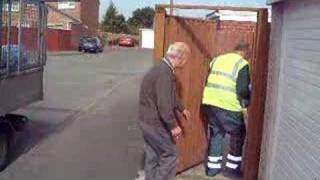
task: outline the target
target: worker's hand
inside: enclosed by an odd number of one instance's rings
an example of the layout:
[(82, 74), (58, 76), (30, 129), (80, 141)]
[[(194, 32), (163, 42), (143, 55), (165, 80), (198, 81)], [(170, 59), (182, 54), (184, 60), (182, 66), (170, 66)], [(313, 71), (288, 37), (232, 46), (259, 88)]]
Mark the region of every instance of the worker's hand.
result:
[(191, 118), (191, 115), (190, 110), (189, 112), (186, 108), (183, 112), (183, 114), (187, 121), (188, 119), (188, 122)]
[(171, 133), (174, 138), (179, 138), (182, 134), (182, 130), (180, 126), (177, 126), (171, 130)]

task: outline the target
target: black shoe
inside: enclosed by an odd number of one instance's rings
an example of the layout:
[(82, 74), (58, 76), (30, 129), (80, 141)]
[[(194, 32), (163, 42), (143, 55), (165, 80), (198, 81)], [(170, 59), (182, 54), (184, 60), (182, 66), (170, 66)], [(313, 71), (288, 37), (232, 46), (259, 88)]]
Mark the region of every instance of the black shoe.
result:
[(222, 173), (224, 177), (239, 179), (243, 178), (242, 177), (242, 172), (239, 170), (235, 170), (228, 168), (227, 168), (222, 172), (224, 173)]
[(210, 177), (213, 177), (217, 175), (221, 172), (221, 169), (217, 170), (206, 170), (206, 175)]

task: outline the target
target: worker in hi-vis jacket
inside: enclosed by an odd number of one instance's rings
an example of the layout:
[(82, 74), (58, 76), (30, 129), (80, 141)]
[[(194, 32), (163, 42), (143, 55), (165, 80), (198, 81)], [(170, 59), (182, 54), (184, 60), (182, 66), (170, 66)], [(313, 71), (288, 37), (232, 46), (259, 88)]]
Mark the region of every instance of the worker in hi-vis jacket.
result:
[[(211, 133), (211, 136), (206, 167), (206, 172), (207, 176), (214, 176), (221, 172), (224, 168), (227, 175), (241, 176), (242, 149), (245, 138), (246, 130), (244, 120), (243, 110), (248, 106), (250, 97), (250, 70), (248, 61), (245, 58), (246, 52), (248, 52), (249, 44), (241, 42), (235, 47), (233, 52), (221, 55), (213, 59), (210, 64), (210, 69), (203, 95), (202, 103), (204, 111), (207, 116)], [(223, 157), (223, 139), (226, 134), (230, 134), (230, 151), (226, 158), (225, 168), (222, 167)]]

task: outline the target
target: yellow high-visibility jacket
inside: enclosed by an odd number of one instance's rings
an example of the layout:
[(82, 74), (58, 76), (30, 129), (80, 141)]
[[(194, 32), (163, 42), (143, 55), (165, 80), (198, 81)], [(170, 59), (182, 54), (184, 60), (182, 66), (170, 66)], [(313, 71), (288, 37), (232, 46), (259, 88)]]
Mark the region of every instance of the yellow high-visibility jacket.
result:
[(242, 111), (242, 108), (240, 102), (237, 97), (236, 87), (236, 83), (238, 76), (239, 71), (245, 66), (248, 65), (248, 61), (238, 54), (234, 53), (230, 53), (223, 55), (219, 56), (214, 60), (210, 63), (211, 71), (208, 77), (206, 86), (204, 90), (202, 103), (208, 105), (215, 106), (226, 110), (238, 112)]

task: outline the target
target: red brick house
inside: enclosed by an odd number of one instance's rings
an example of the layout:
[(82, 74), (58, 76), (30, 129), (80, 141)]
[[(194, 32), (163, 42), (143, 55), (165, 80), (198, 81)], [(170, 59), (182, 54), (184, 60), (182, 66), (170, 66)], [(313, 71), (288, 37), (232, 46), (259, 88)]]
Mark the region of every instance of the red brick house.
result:
[(96, 35), (98, 31), (99, 27), (99, 12), (100, 0), (45, 0), (48, 7), (49, 12), (48, 17), (48, 27), (58, 29), (62, 29), (71, 30), (73, 24), (81, 25), (88, 35)]

